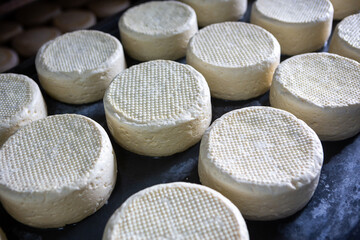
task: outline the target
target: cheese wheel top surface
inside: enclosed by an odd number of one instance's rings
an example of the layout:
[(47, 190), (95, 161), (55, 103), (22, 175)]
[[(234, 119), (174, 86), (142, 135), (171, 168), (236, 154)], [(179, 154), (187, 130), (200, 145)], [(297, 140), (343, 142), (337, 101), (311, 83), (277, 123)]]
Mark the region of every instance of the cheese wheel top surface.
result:
[(4, 120), (10, 118), (21, 110), (32, 101), (33, 95), (33, 90), (30, 84), (34, 81), (24, 75), (14, 74), (0, 74), (0, 120)]
[(105, 230), (105, 235), (104, 239), (210, 239), (248, 239), (246, 226), (237, 208), (227, 199), (217, 192), (201, 185), (185, 183), (172, 183), (157, 185), (146, 189), (135, 194), (131, 197), (117, 210), (109, 221)]
[(187, 5), (179, 2), (173, 1), (152, 1), (131, 8), (123, 14), (121, 19), (122, 25), (120, 26), (125, 26), (129, 30), (138, 33), (148, 35), (170, 35), (186, 31), (190, 23), (189, 23), (196, 15), (193, 9)]
[(13, 135), (8, 140), (2, 147), (0, 151), (0, 186), (4, 185), (15, 191), (26, 192), (38, 192), (51, 190), (55, 189), (59, 190), (65, 187), (70, 188), (77, 188), (87, 183), (83, 180), (88, 178), (100, 154), (102, 136), (98, 126), (91, 120), (85, 117), (78, 115), (65, 114), (52, 116), (33, 122), (26, 126), (20, 129)]
[(40, 63), (41, 67), (51, 72), (76, 72), (80, 73), (89, 70), (96, 70), (108, 66), (111, 62), (115, 61), (117, 55), (122, 51), (122, 47), (119, 41), (114, 37), (108, 34), (99, 31), (91, 30), (82, 30), (73, 32), (63, 35), (46, 44), (39, 50), (36, 61)]
[(309, 54), (297, 55), (282, 62), (274, 74), (274, 81), (278, 82), (293, 95), (301, 99), (322, 107), (327, 107), (346, 106), (354, 104), (360, 104), (360, 63), (355, 61), (335, 54), (323, 53), (311, 53)]
[(189, 44), (189, 48), (197, 57), (206, 62), (217, 66), (230, 67), (243, 67), (257, 64), (270, 58), (275, 58), (276, 53), (281, 51), (277, 50), (280, 48), (279, 44), (273, 35), (264, 29), (252, 24), (237, 22), (226, 22), (224, 23), (214, 24), (204, 28), (197, 33), (191, 40)]
[(321, 142), (313, 131), (302, 121), (298, 119), (293, 115), (282, 110), (268, 107), (251, 107), (233, 111), (226, 114), (214, 122), (210, 129), (208, 145), (208, 155), (212, 162), (219, 170), (237, 181), (255, 183), (262, 185), (292, 184), (299, 179), (309, 179), (308, 174), (314, 174), (320, 171), (322, 163), (322, 151)]
[(105, 103), (109, 103), (116, 113), (131, 122), (142, 124), (147, 124), (158, 123), (162, 121), (167, 122), (171, 120), (178, 120), (182, 118), (190, 119), (192, 114), (191, 110), (197, 107), (202, 96), (206, 82), (202, 75), (200, 74), (190, 66), (172, 61), (156, 60), (133, 66), (125, 70), (121, 74), (117, 75), (108, 88), (104, 98)]
[(333, 9), (332, 5), (329, 0), (304, 0), (300, 1), (296, 0), (257, 0), (255, 3), (257, 8), (263, 15), (268, 17), (282, 22), (293, 23), (309, 23), (315, 21), (319, 21), (324, 20), (329, 18), (329, 14), (333, 13)]
[(356, 48), (360, 49), (360, 12), (359, 14), (355, 14), (347, 17), (342, 21), (338, 24), (338, 33), (339, 37), (346, 41), (349, 44), (353, 47)]

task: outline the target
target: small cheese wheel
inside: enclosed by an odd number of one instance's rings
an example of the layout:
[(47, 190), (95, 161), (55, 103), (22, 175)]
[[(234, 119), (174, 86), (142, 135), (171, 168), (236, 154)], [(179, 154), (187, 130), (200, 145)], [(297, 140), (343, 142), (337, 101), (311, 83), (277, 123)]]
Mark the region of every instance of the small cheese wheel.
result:
[(185, 3), (192, 7), (195, 11), (197, 15), (198, 23), (199, 26), (202, 27), (212, 24), (221, 22), (230, 21), (236, 21), (243, 17), (246, 11), (247, 7), (247, 0), (179, 0)]
[(7, 238), (5, 234), (1, 228), (0, 229), (0, 240), (7, 240)]
[(94, 1), (90, 2), (88, 6), (90, 10), (94, 12), (97, 17), (102, 18), (108, 17), (120, 12), (124, 10), (131, 5), (129, 0), (104, 0), (102, 1)]
[(345, 57), (351, 58), (360, 62), (360, 40), (359, 42), (360, 36), (360, 13), (353, 15), (347, 17), (337, 25), (332, 37), (329, 48), (329, 52), (338, 54)]
[(98, 123), (84, 116), (72, 114), (51, 116), (34, 122), (22, 128), (9, 138), (0, 150), (0, 199), (4, 207), (10, 215), (20, 222), (30, 226), (42, 228), (54, 228), (77, 222), (92, 214), (104, 205), (112, 192), (116, 179), (116, 160), (110, 140), (105, 131)]
[(83, 10), (69, 10), (62, 13), (55, 17), (53, 21), (54, 25), (58, 28), (63, 32), (67, 32), (84, 29), (90, 28), (96, 24), (96, 17), (91, 11)]
[(150, 239), (216, 239), (239, 240), (248, 240), (249, 236), (246, 224), (239, 210), (226, 198), (219, 193), (202, 185), (180, 182), (156, 185), (145, 189), (133, 195), (125, 201), (122, 205), (112, 216), (109, 220), (104, 231), (103, 240)]
[(166, 156), (183, 151), (198, 142), (211, 121), (211, 102), (209, 89), (203, 76), (190, 66), (171, 61), (157, 60), (136, 65), (126, 70), (114, 78), (104, 96), (104, 104), (107, 124), (117, 143), (126, 149), (141, 155), (158, 156)]
[(323, 47), (328, 39), (331, 33), (333, 17), (333, 7), (329, 0), (304, 0), (300, 1), (294, 0), (257, 0), (253, 5), (251, 15), (251, 23), (261, 26), (273, 34), (279, 42), (281, 46), (281, 54), (292, 55), (314, 51)]
[(355, 135), (360, 131), (360, 63), (355, 61), (335, 54), (323, 53), (312, 53), (295, 56), (282, 62), (276, 70), (270, 92), (270, 102), (273, 107), (283, 109), (292, 113), (296, 116), (304, 121), (317, 133), (321, 140), (330, 141), (335, 141), (345, 139)]
[(3, 72), (4, 72), (16, 66), (19, 62), (19, 58), (16, 52), (9, 48), (5, 47), (0, 47), (0, 73)]
[(360, 1), (358, 0), (330, 0), (334, 8), (334, 19), (339, 20), (340, 20), (350, 15), (360, 12)]
[(79, 104), (87, 103), (96, 101), (102, 98), (106, 89), (114, 77), (121, 71), (126, 68), (126, 64), (122, 46), (118, 39), (108, 34), (99, 31), (89, 30), (82, 30), (65, 34), (42, 46), (37, 55), (35, 63), (40, 82), (42, 86), (49, 95), (58, 100), (66, 103)]
[(0, 43), (2, 43), (6, 42), (22, 32), (23, 30), (22, 26), (19, 24), (15, 22), (7, 22), (3, 21), (1, 22), (0, 23)]
[(187, 5), (179, 2), (171, 1), (152, 1), (131, 8), (123, 14), (119, 21), (120, 36), (126, 52), (133, 58), (137, 60), (144, 61), (159, 59), (164, 59), (175, 60), (185, 56), (187, 45), (189, 40), (198, 30), (195, 11)]
[(28, 124), (33, 121), (47, 117), (47, 112), (46, 105), (38, 85), (31, 79), (24, 75), (16, 74), (12, 74), (0, 74), (0, 142), (0, 146), (14, 133), (20, 128)]
[(211, 25), (200, 30), (190, 41), (188, 46), (186, 59), (187, 63), (202, 73), (208, 83), (213, 97), (230, 100), (244, 100), (258, 96), (266, 92), (270, 87), (273, 73), (280, 61), (280, 45), (271, 33), (259, 27), (251, 24), (238, 22), (225, 22)]
[(36, 27), (38, 28), (34, 28), (24, 31), (25, 32), (19, 34), (15, 37), (14, 37), (12, 41), (12, 45), (14, 48), (21, 56), (26, 57), (30, 57), (36, 54), (40, 47), (45, 43), (61, 35), (61, 33), (57, 28), (51, 27)]
[(272, 220), (286, 217), (296, 212), (305, 206), (312, 196), (317, 186), (323, 161), (323, 152), (321, 143), (315, 132), (302, 121), (286, 111), (268, 107), (250, 107), (230, 112), (217, 119), (205, 133), (201, 142), (198, 170), (201, 183), (218, 191), (228, 198), (238, 207), (245, 218), (253, 220)]
[(59, 5), (52, 2), (42, 1), (39, 1), (29, 4), (22, 8), (17, 11), (16, 15), (16, 19), (21, 23), (27, 26), (38, 25), (43, 24), (49, 21), (61, 12), (61, 9)]

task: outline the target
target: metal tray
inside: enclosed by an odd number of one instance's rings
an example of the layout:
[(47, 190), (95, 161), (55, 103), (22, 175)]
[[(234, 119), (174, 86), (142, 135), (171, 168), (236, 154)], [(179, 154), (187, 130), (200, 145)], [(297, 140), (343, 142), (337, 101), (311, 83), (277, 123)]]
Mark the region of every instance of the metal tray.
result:
[[(345, 239), (353, 240), (360, 238), (360, 134), (354, 137), (343, 141), (333, 142), (322, 142), (325, 155), (324, 163), (318, 187), (312, 199), (306, 207), (294, 215), (281, 220), (261, 222), (255, 221), (247, 221), (251, 240), (262, 239)], [(5, 232), (9, 240), (14, 239), (34, 240), (43, 239), (101, 239), (105, 225), (112, 214), (127, 198), (138, 191), (155, 184), (182, 181), (199, 183), (197, 167), (199, 143), (187, 150), (169, 157), (156, 158), (141, 156), (127, 151), (118, 146), (113, 140), (106, 125), (102, 101), (84, 105), (70, 105), (59, 102), (51, 98), (43, 91), (44, 97), (47, 103), (49, 115), (65, 113), (76, 113), (90, 117), (102, 125), (108, 133), (112, 141), (116, 153), (118, 165), (118, 176), (116, 186), (107, 204), (94, 214), (79, 222), (60, 229), (37, 229), (26, 226), (18, 222), (8, 215), (0, 205), (0, 225)], [(217, 99), (212, 99), (213, 120), (232, 110), (249, 106), (269, 106), (268, 92), (260, 97), (246, 101), (225, 101)], [(119, 38), (117, 22), (122, 12), (114, 16), (104, 20), (93, 28), (109, 33)], [(38, 80), (34, 64), (34, 58), (27, 60), (11, 71), (27, 75), (36, 81)], [(139, 63), (127, 57), (128, 66)], [(249, 21), (251, 2), (248, 11), (243, 21)], [(185, 58), (178, 61), (185, 63)], [(319, 51), (326, 51), (326, 47)], [(282, 60), (288, 58), (283, 55)]]

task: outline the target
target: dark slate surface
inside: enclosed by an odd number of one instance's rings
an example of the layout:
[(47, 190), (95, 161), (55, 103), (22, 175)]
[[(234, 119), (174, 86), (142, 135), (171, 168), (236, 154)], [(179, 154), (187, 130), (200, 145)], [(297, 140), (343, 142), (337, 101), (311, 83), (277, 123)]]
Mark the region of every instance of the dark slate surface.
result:
[[(247, 221), (250, 236), (252, 240), (263, 239), (317, 239), (326, 240), (339, 239), (360, 240), (360, 134), (354, 137), (343, 141), (333, 142), (323, 142), (325, 157), (319, 184), (314, 196), (306, 207), (294, 215), (284, 219), (276, 221), (259, 222), (255, 221)], [(130, 196), (138, 191), (155, 184), (182, 181), (199, 183), (197, 167), (199, 144), (197, 144), (186, 151), (169, 157), (155, 158), (140, 156), (120, 148), (109, 134), (116, 152), (118, 167), (118, 176), (115, 188), (107, 204), (94, 214), (80, 222), (60, 229), (48, 229), (44, 230), (28, 227), (16, 221), (7, 214), (0, 205), (0, 225), (7, 235), (9, 240), (14, 239), (35, 240), (46, 239), (101, 239), (106, 222), (115, 210)], [(47, 103), (49, 114), (72, 113), (82, 114), (91, 118), (99, 123), (109, 132), (106, 126), (103, 105), (102, 101), (84, 105), (70, 105), (59, 102), (51, 98), (43, 91), (44, 96)], [(240, 108), (250, 106), (269, 105), (268, 92), (262, 96), (246, 101), (224, 101), (212, 98), (213, 110), (213, 120), (229, 111)], [(95, 28), (119, 37), (117, 22), (120, 14), (100, 22)], [(25, 74), (38, 81), (34, 65), (34, 58), (28, 60), (10, 72)], [(138, 63), (132, 59), (126, 58), (129, 66)], [(243, 20), (247, 21), (249, 17), (249, 11)], [(178, 61), (185, 63), (184, 58)], [(288, 58), (283, 55), (282, 60)], [(326, 47), (320, 51), (326, 51)]]

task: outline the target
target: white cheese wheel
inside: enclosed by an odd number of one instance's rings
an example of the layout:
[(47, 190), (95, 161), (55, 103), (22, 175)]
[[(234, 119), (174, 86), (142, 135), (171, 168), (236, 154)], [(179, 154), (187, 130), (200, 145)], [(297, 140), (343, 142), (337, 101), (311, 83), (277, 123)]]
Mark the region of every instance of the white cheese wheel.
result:
[(190, 41), (188, 46), (186, 59), (187, 63), (202, 73), (208, 83), (213, 97), (230, 100), (244, 100), (258, 96), (266, 92), (270, 87), (273, 74), (280, 60), (280, 45), (272, 34), (260, 27), (251, 24), (239, 22), (225, 22), (211, 25), (200, 30)]
[(332, 37), (329, 48), (329, 52), (338, 54), (345, 57), (351, 58), (360, 62), (360, 13), (353, 15), (347, 17), (343, 20), (337, 25)]
[(281, 63), (275, 72), (272, 86), (270, 92), (270, 102), (273, 107), (283, 109), (290, 112), (307, 123), (317, 134), (321, 140), (328, 141), (335, 141), (345, 139), (355, 135), (360, 131), (360, 63), (355, 61), (335, 54), (323, 53), (312, 53), (295, 56)]
[(104, 231), (103, 240), (148, 239), (216, 239), (239, 240), (248, 240), (249, 236), (245, 221), (237, 208), (226, 198), (219, 193), (209, 188), (200, 185), (181, 182), (157, 185), (145, 189), (133, 195), (125, 201), (122, 205), (112, 216), (109, 220)]
[(79, 104), (87, 103), (99, 100), (103, 97), (105, 91), (113, 78), (121, 71), (126, 68), (126, 64), (122, 46), (118, 39), (108, 34), (99, 31), (91, 30), (81, 30), (65, 34), (43, 45), (37, 54), (35, 63), (40, 82), (42, 86), (49, 95), (58, 100), (66, 103)]
[(315, 132), (302, 121), (286, 111), (268, 107), (249, 107), (227, 113), (213, 123), (204, 135), (201, 143), (198, 170), (201, 183), (218, 191), (228, 198), (238, 207), (245, 218), (253, 220), (272, 220), (286, 217), (296, 212), (305, 206), (312, 196), (317, 186), (323, 159), (323, 152), (321, 143)]
[(332, 27), (333, 15), (334, 10), (329, 0), (257, 0), (253, 5), (251, 15), (251, 23), (261, 26), (273, 34), (279, 42), (281, 46), (281, 54), (292, 55), (314, 51), (319, 49), (324, 46), (330, 35)]
[(330, 0), (334, 8), (334, 19), (339, 20), (340, 20), (350, 15), (360, 12), (360, 1), (358, 0)]
[(108, 126), (117, 143), (126, 149), (141, 155), (158, 156), (166, 156), (185, 150), (199, 141), (211, 121), (211, 101), (209, 88), (203, 76), (190, 66), (171, 61), (157, 60), (136, 65), (125, 70), (114, 79), (105, 93), (104, 100), (105, 113)]
[(54, 228), (77, 222), (92, 214), (105, 204), (113, 189), (116, 179), (116, 160), (110, 140), (105, 131), (99, 124), (88, 118), (80, 115), (66, 114), (50, 116), (34, 122), (22, 128), (9, 138), (0, 150), (0, 200), (7, 212), (18, 221), (30, 226), (42, 228)]
[(198, 24), (201, 27), (216, 23), (228, 21), (236, 21), (243, 17), (246, 11), (247, 7), (247, 0), (179, 0), (185, 3), (192, 7), (195, 11), (197, 16)]
[(46, 105), (38, 85), (31, 79), (24, 75), (16, 74), (12, 74), (0, 74), (0, 146), (14, 133), (20, 128), (28, 124), (33, 121), (47, 117), (47, 110)]
[(175, 60), (185, 56), (187, 46), (189, 39), (198, 31), (196, 15), (195, 11), (187, 5), (179, 2), (171, 1), (151, 1), (131, 8), (123, 14), (119, 21), (120, 36), (126, 52), (133, 58), (137, 60), (144, 61), (159, 59)]
[(0, 229), (0, 240), (7, 240), (7, 238), (5, 234), (1, 228)]

